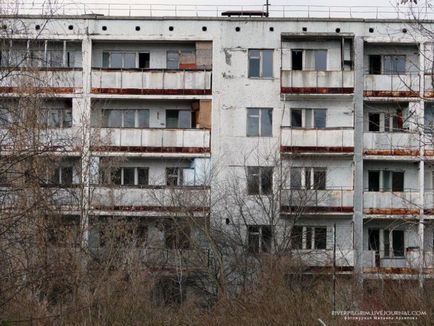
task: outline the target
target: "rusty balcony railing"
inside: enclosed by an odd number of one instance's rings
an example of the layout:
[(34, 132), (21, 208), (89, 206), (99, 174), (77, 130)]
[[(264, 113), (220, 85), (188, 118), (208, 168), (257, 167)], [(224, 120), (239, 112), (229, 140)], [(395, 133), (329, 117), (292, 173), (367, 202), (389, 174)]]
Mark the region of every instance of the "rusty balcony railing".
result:
[(364, 78), (364, 95), (368, 97), (393, 97), (397, 96), (402, 97), (415, 97), (419, 96), (420, 84), (420, 77), (418, 73), (404, 73), (402, 74), (366, 74)]

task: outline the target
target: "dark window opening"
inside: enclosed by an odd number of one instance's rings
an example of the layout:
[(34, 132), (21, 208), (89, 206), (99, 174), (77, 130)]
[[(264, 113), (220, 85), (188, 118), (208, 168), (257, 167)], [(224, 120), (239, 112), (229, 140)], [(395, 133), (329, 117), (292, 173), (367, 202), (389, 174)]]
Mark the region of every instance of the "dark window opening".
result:
[(298, 109), (292, 109), (291, 112), (291, 124), (292, 128), (302, 128), (302, 110)]
[(269, 195), (272, 193), (273, 183), (273, 167), (247, 167), (247, 191), (248, 195)]
[(180, 223), (176, 223), (173, 221), (165, 223), (164, 233), (165, 239), (165, 244), (167, 249), (190, 249), (190, 226)]
[(382, 72), (382, 62), (381, 55), (370, 55), (369, 58), (369, 74), (381, 74)]
[(379, 132), (380, 130), (380, 114), (378, 113), (369, 113), (369, 127), (368, 125), (369, 131), (375, 132)]
[(148, 53), (139, 53), (139, 68), (144, 69), (148, 69), (150, 66), (150, 54)]
[(270, 225), (249, 225), (247, 229), (248, 234), (247, 238), (248, 244), (248, 251), (253, 254), (257, 254), (261, 252), (266, 253), (271, 251), (272, 245), (272, 229)]
[(395, 257), (403, 257), (404, 255), (404, 231), (402, 230), (394, 230), (392, 234), (393, 240), (393, 253)]
[(303, 249), (303, 227), (301, 226), (293, 226), (291, 233), (291, 248), (294, 249)]
[(292, 70), (302, 70), (303, 68), (303, 51), (301, 50), (292, 50)]
[(368, 191), (377, 192), (380, 190), (380, 171), (369, 171), (368, 174)]
[(325, 228), (319, 228), (315, 227), (314, 232), (315, 230), (315, 235), (314, 239), (315, 245), (315, 249), (326, 249), (327, 235), (327, 229)]
[(401, 192), (405, 191), (404, 190), (404, 172), (392, 172), (392, 191)]

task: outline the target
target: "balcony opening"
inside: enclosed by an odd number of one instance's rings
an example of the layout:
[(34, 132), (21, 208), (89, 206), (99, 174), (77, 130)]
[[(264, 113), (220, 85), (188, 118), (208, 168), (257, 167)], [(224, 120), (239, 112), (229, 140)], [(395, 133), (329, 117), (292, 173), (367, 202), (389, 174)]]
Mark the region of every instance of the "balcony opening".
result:
[(382, 63), (381, 56), (379, 55), (370, 55), (369, 58), (369, 74), (381, 74), (382, 72)]
[(378, 192), (380, 188), (380, 171), (369, 171), (368, 174), (368, 191), (374, 192)]
[(292, 70), (302, 70), (303, 68), (303, 51), (301, 50), (292, 50)]
[(380, 114), (378, 113), (369, 113), (369, 129), (367, 130), (374, 132), (379, 132), (380, 130)]
[(144, 69), (148, 69), (150, 66), (150, 53), (139, 53), (139, 68)]
[(368, 191), (376, 192), (380, 191), (389, 192), (404, 192), (404, 172), (400, 171), (394, 171), (382, 170), (380, 171), (368, 171)]

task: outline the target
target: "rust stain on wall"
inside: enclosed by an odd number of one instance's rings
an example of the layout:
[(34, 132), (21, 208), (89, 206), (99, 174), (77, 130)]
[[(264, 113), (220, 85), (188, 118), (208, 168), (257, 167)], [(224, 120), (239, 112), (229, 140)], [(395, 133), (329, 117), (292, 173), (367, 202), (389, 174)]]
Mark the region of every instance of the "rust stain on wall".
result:
[(353, 207), (346, 206), (340, 207), (318, 206), (305, 206), (301, 207), (297, 206), (281, 206), (281, 212), (285, 214), (289, 214), (302, 211), (304, 213), (353, 213)]
[(420, 154), (420, 150), (401, 149), (393, 149), (389, 150), (364, 150), (364, 154), (367, 155), (372, 155), (397, 156), (417, 156)]
[(354, 151), (354, 147), (329, 147), (307, 146), (281, 146), (281, 153), (313, 153), (311, 152), (320, 153), (353, 153)]
[(143, 153), (195, 153), (193, 154), (202, 153), (210, 153), (210, 147), (162, 147), (128, 146), (100, 146), (98, 147), (92, 147), (91, 150), (97, 152), (120, 152)]
[(408, 91), (388, 91), (380, 90), (382, 91), (377, 91), (371, 90), (373, 91), (364, 91), (364, 96), (367, 97), (417, 97), (419, 96), (419, 92), (410, 90)]
[(354, 93), (354, 88), (346, 87), (341, 88), (323, 87), (281, 87), (281, 93), (286, 94), (313, 94), (311, 93), (318, 94), (350, 94)]
[(92, 93), (97, 94), (118, 94), (141, 95), (212, 95), (212, 89), (152, 89), (130, 88), (92, 88)]
[(399, 208), (365, 208), (364, 211), (365, 214), (376, 215), (419, 215), (419, 209)]

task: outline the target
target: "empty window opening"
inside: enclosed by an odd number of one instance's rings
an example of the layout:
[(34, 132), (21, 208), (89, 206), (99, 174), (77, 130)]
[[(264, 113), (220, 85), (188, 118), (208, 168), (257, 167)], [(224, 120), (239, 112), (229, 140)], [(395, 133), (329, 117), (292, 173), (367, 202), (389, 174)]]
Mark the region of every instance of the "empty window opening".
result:
[(181, 222), (180, 223), (170, 220), (172, 221), (164, 223), (164, 229), (165, 245), (167, 249), (190, 249), (191, 244), (190, 237), (191, 231), (190, 227), (186, 224)]
[(150, 53), (139, 53), (139, 68), (143, 69), (147, 69), (150, 68)]
[(73, 167), (71, 166), (65, 166), (63, 167), (59, 167), (54, 169), (54, 173), (52, 174), (51, 183), (55, 185), (72, 185), (73, 183)]
[(303, 68), (303, 51), (301, 50), (292, 50), (292, 54), (291, 52), (292, 58), (292, 70), (302, 70)]
[(369, 74), (381, 74), (382, 72), (382, 63), (381, 56), (379, 55), (370, 55), (369, 58)]
[(177, 129), (187, 129), (192, 127), (192, 112), (187, 110), (167, 110), (166, 113), (166, 128)]
[(291, 189), (306, 189), (321, 190), (325, 190), (327, 185), (327, 172), (326, 168), (318, 167), (294, 167), (290, 169), (290, 185)]
[(272, 114), (273, 108), (247, 108), (247, 129), (246, 133), (248, 137), (272, 137)]
[(291, 245), (292, 249), (309, 250), (315, 249), (318, 250), (322, 250), (327, 249), (327, 228), (322, 226), (293, 226), (291, 233)]
[(374, 171), (370, 170), (372, 171), (368, 171), (368, 191), (379, 192), (377, 191), (388, 192), (404, 192), (404, 177), (405, 175), (403, 171), (387, 171), (389, 170)]

